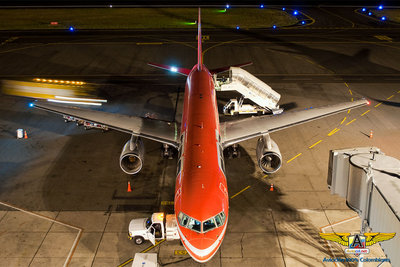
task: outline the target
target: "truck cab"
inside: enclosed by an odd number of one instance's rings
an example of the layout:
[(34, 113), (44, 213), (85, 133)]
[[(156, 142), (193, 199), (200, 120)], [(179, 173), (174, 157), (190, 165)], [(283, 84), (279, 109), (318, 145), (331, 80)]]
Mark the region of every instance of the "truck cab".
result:
[(179, 239), (179, 237), (175, 215), (171, 214), (166, 215), (160, 211), (159, 213), (154, 213), (151, 217), (147, 218), (134, 219), (130, 221), (128, 235), (131, 240), (133, 239), (137, 245), (143, 244), (144, 240), (149, 240), (154, 246), (156, 241), (164, 239), (170, 240)]

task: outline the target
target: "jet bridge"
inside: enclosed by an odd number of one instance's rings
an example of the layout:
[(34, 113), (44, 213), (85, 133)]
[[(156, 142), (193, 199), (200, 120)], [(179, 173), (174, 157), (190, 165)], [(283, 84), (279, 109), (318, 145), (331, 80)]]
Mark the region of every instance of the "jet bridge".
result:
[(217, 79), (215, 75), (214, 81), (217, 91), (236, 91), (240, 93), (245, 98), (249, 99), (256, 104), (261, 107), (269, 110), (275, 113), (279, 108), (278, 102), (281, 96), (269, 86), (251, 74), (244, 70), (238, 67), (231, 67), (229, 70), (229, 78), (225, 78)]
[(339, 150), (331, 150), (330, 154), (328, 174), (328, 186), (333, 194), (337, 194), (346, 199), (348, 206), (357, 212), (362, 220), (361, 233), (366, 232), (367, 228), (371, 228), (372, 232), (393, 233), (397, 233), (393, 239), (379, 243), (393, 266), (400, 266), (400, 174), (400, 161), (394, 158), (385, 155), (377, 147), (365, 147)]

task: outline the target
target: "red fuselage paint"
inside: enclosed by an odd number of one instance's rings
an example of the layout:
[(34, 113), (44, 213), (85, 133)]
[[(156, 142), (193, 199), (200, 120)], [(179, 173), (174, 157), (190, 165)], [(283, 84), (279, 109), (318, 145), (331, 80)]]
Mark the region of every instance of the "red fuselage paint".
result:
[(195, 64), (186, 81), (181, 131), (180, 166), (176, 181), (175, 196), (175, 211), (176, 217), (181, 212), (201, 222), (211, 218), (223, 211), (226, 217), (223, 225), (205, 233), (200, 233), (178, 225), (179, 232), (183, 245), (191, 256), (198, 262), (206, 262), (218, 251), (226, 231), (229, 205), (227, 187), (223, 164), (222, 148), (220, 144), (220, 136), (218, 110), (213, 78), (209, 71), (204, 65), (200, 68)]

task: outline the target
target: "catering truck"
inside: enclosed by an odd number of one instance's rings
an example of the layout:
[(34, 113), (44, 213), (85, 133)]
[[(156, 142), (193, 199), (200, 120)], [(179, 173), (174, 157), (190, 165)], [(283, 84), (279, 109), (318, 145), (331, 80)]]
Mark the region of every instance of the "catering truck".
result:
[(173, 240), (180, 239), (178, 232), (177, 224), (176, 219), (174, 214), (169, 214), (165, 215), (164, 213), (160, 212), (158, 213), (154, 213), (151, 217), (147, 218), (134, 219), (130, 221), (128, 235), (131, 240), (133, 239), (137, 245), (141, 245), (145, 240), (149, 240), (154, 246), (157, 240), (161, 240), (165, 239), (168, 241)]

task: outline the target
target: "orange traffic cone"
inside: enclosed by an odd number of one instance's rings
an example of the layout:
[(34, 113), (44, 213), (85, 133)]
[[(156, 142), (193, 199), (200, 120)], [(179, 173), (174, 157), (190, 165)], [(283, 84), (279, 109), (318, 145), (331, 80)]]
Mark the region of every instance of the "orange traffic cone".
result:
[(27, 133), (28, 132), (24, 131), (24, 139), (28, 139)]
[(373, 131), (371, 129), (369, 137), (371, 140), (373, 137)]
[(271, 184), (269, 191), (274, 191), (274, 186), (275, 185)]
[(127, 192), (132, 192), (130, 181), (128, 181), (128, 185)]

